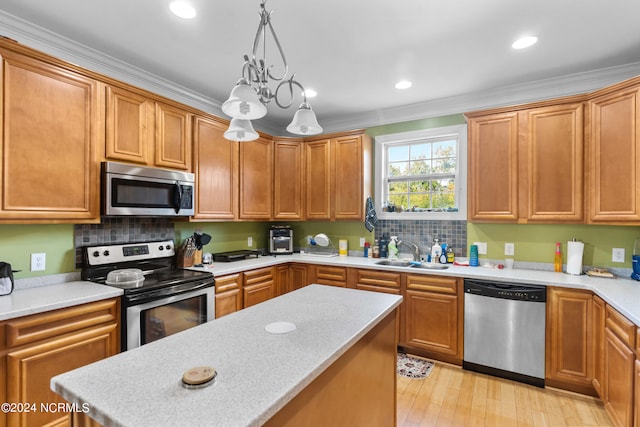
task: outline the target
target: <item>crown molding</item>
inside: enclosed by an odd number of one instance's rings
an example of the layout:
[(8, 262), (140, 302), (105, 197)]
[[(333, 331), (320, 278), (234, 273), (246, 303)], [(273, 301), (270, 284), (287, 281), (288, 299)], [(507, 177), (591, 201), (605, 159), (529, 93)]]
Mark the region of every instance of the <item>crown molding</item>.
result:
[[(620, 66), (573, 74), (521, 84), (508, 86), (446, 98), (385, 109), (345, 115), (338, 117), (322, 117), (322, 124), (325, 133), (338, 132), (350, 129), (384, 125), (510, 105), (520, 104), (552, 98), (590, 92), (635, 76), (640, 75), (640, 62)], [(201, 110), (219, 117), (225, 117), (221, 110), (221, 101), (206, 96), (134, 66), (0, 10), (0, 35), (13, 39), (25, 45), (66, 61)], [(266, 118), (252, 122), (256, 130), (272, 135), (288, 135), (282, 126), (272, 123)]]

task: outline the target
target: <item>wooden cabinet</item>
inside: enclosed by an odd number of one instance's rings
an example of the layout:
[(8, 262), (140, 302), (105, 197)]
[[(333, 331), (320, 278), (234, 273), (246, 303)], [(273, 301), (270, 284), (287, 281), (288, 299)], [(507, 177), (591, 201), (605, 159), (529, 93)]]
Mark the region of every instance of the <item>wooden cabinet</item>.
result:
[(602, 397), (604, 392), (604, 377), (605, 373), (604, 360), (604, 350), (605, 328), (606, 314), (605, 310), (606, 306), (605, 302), (599, 297), (594, 294), (592, 301), (593, 307), (592, 311), (593, 315), (593, 323), (592, 327), (593, 335), (593, 348), (594, 364), (593, 387), (596, 393), (600, 397)]
[(321, 265), (314, 265), (309, 267), (311, 274), (311, 282), (314, 283), (334, 286), (343, 287), (347, 287), (347, 267), (341, 267)]
[(310, 284), (308, 277), (308, 268), (306, 264), (291, 263), (290, 266), (290, 280), (288, 290), (291, 291), (299, 289)]
[(461, 364), (463, 355), (463, 300), (461, 279), (417, 274), (406, 274), (406, 280), (405, 323), (405, 337), (404, 342), (407, 347), (417, 350), (421, 354), (451, 363)]
[(41, 411), (39, 406), (66, 402), (49, 388), (51, 377), (105, 358), (117, 353), (120, 348), (120, 328), (119, 324), (120, 310), (119, 299), (111, 299), (0, 322), (0, 336), (2, 340), (0, 348), (0, 371), (6, 379), (2, 386), (2, 402), (22, 402), (36, 405), (38, 410), (27, 412), (0, 414), (0, 424), (10, 426), (68, 425), (70, 419), (69, 413), (56, 411)]
[(273, 213), (272, 218), (276, 220), (300, 220), (304, 219), (304, 215), (303, 204), (305, 191), (304, 180), (304, 144), (302, 139), (275, 139), (274, 144), (273, 177)]
[(595, 93), (588, 103), (590, 120), (588, 145), (589, 221), (595, 223), (639, 224), (640, 215), (640, 79), (634, 79)]
[(511, 110), (505, 109), (467, 114), (469, 130), (468, 145), (468, 189), (469, 218), (473, 221), (516, 222), (524, 223), (537, 222), (582, 222), (584, 217), (583, 194), (583, 127), (584, 105), (580, 96), (563, 100), (556, 100), (552, 103), (537, 103)]
[(115, 160), (176, 169), (191, 170), (192, 154), (192, 139), (191, 130), (192, 114), (179, 107), (155, 100), (148, 94), (142, 91), (114, 86), (106, 86), (106, 144), (105, 157), (110, 160)]
[(305, 214), (307, 219), (314, 220), (364, 220), (364, 204), (366, 199), (371, 193), (371, 139), (361, 131), (355, 131), (351, 133), (331, 136), (324, 136), (320, 139), (307, 141), (305, 147)]
[(276, 292), (273, 267), (268, 267), (243, 273), (243, 303), (244, 308), (266, 301), (274, 297)]
[(634, 427), (640, 427), (640, 360), (636, 360), (635, 363), (634, 386), (634, 412), (633, 416), (634, 420)]
[(401, 292), (402, 274), (400, 273), (375, 270), (361, 269), (357, 269), (351, 268), (349, 271), (348, 287), (357, 289), (375, 291), (395, 294), (399, 295)]
[(244, 219), (261, 219), (268, 220), (272, 217), (273, 169), (273, 141), (266, 138), (260, 138), (254, 141), (240, 143), (239, 160), (239, 171), (240, 175), (239, 182), (239, 218)]
[(592, 382), (594, 377), (594, 341), (592, 305), (592, 293), (588, 291), (548, 287), (547, 292), (546, 352), (546, 365), (545, 384), (551, 386), (591, 395), (595, 395)]
[(230, 141), (224, 138), (224, 133), (228, 125), (212, 118), (197, 116), (194, 121), (194, 168), (196, 188), (196, 210), (193, 220), (233, 220), (238, 218), (239, 172), (239, 150), (237, 141)]
[(290, 266), (287, 264), (283, 265), (279, 265), (275, 266), (275, 296), (279, 296), (284, 294), (290, 291), (291, 287), (290, 282)]
[(215, 319), (231, 313), (241, 310), (243, 306), (242, 298), (243, 294), (242, 289), (242, 275), (239, 273), (217, 277), (215, 279)]
[(634, 385), (635, 367), (636, 326), (610, 306), (606, 305), (606, 310), (604, 352), (604, 372), (605, 372), (603, 401), (607, 412), (616, 426), (633, 426)]
[(104, 142), (104, 125), (100, 117), (101, 113), (99, 83), (95, 80), (77, 72), (67, 64), (8, 41), (0, 40), (2, 114), (0, 118), (2, 136), (0, 148), (1, 157), (0, 174), (1, 193), (0, 222), (100, 222), (99, 158)]

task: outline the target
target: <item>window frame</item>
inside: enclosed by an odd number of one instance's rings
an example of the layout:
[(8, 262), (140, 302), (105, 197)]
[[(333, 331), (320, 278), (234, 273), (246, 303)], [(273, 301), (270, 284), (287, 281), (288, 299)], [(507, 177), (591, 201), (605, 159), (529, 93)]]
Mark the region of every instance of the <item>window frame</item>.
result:
[[(467, 124), (448, 126), (376, 136), (375, 141), (374, 194), (375, 206), (378, 219), (409, 220), (467, 220)], [(387, 163), (386, 154), (388, 146), (419, 142), (430, 139), (445, 137), (455, 135), (457, 140), (456, 153), (456, 171), (455, 175), (456, 185), (455, 197), (458, 203), (458, 212), (386, 212), (382, 210), (383, 204), (386, 199)]]

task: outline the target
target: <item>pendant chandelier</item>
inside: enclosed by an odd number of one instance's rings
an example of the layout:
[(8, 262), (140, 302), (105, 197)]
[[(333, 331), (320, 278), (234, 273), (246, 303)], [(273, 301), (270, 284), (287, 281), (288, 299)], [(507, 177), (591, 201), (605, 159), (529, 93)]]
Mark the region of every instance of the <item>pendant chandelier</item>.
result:
[[(260, 23), (253, 43), (252, 56), (245, 55), (242, 70), (242, 75), (231, 92), (229, 99), (222, 104), (222, 111), (232, 118), (228, 129), (224, 134), (226, 139), (237, 141), (249, 141), (257, 139), (259, 135), (253, 128), (251, 120), (264, 117), (267, 113), (267, 104), (273, 100), (278, 107), (285, 109), (292, 105), (297, 91), (301, 91), (302, 101), (291, 122), (286, 128), (288, 132), (299, 135), (313, 135), (321, 133), (322, 129), (318, 123), (315, 115), (307, 101), (304, 87), (294, 79), (295, 73), (287, 80), (288, 66), (284, 53), (271, 23), (271, 11), (267, 12), (265, 8), (266, 0), (262, 0), (260, 8)], [(267, 29), (270, 33), (279, 53), (283, 68), (282, 75), (273, 72), (273, 65), (268, 64), (266, 58), (266, 43)], [(271, 82), (278, 83), (274, 91), (268, 86)], [(287, 95), (286, 102), (282, 102), (280, 98), (283, 92)]]

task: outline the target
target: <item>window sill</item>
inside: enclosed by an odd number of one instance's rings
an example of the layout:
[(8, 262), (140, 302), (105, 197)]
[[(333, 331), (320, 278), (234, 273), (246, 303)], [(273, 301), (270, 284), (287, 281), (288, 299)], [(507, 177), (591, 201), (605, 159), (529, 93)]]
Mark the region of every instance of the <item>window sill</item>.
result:
[(408, 212), (410, 211), (402, 212), (389, 212), (377, 210), (377, 218), (383, 220), (467, 220), (466, 211), (448, 212)]

